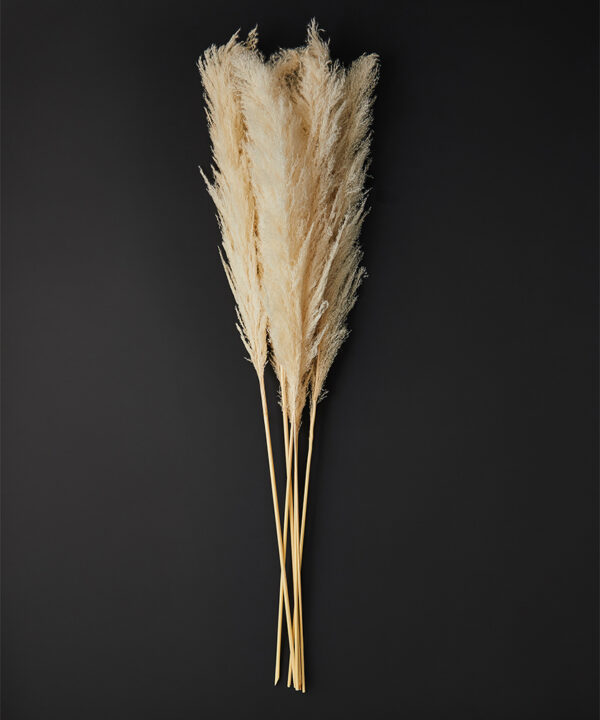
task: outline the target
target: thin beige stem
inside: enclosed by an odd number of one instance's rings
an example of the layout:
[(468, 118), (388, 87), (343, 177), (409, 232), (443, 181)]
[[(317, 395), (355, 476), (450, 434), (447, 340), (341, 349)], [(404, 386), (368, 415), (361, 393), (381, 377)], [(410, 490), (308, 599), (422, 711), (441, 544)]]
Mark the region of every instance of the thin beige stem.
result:
[[(299, 544), (299, 572), (301, 572), (303, 555), (308, 496), (310, 473), (314, 436), (314, 429), (316, 414), (316, 403), (312, 402), (311, 405), (310, 419), (309, 440), (305, 476), (303, 499), (302, 517)], [(300, 603), (301, 643), (300, 648), (302, 664), (301, 681), (302, 679), (302, 692), (306, 691), (305, 673), (304, 650), (303, 616), (302, 611), (302, 601), (300, 598)]]
[(302, 562), (305, 531), (309, 483), (314, 437), (314, 428), (316, 416), (316, 402), (311, 403), (309, 438), (305, 478), (301, 526), (300, 543), (300, 566)]
[(296, 578), (296, 592), (294, 620), (295, 624), (294, 629), (295, 633), (294, 640), (295, 661), (298, 684), (295, 689), (300, 690), (302, 686), (302, 680), (301, 665), (302, 661), (301, 648), (301, 633), (302, 629), (301, 614), (301, 604), (302, 600), (301, 589), (300, 558), (300, 537), (299, 506), (298, 471), (298, 437), (299, 431), (297, 420), (294, 424), (294, 531)]
[[(307, 456), (303, 502), (300, 541), (300, 570), (302, 566), (303, 551), (305, 531), (309, 483), (313, 448), (315, 419), (317, 402), (312, 402), (311, 406), (308, 451)], [(292, 663), (290, 658), (288, 673), (288, 686), (290, 685), (292, 673)], [(303, 687), (305, 691), (305, 681), (304, 662), (302, 671)], [(304, 657), (304, 646), (302, 641), (301, 650)]]
[[(283, 581), (284, 599), (289, 643), (291, 648), (295, 648), (293, 630), (291, 620), (291, 614), (283, 550), (283, 546), (278, 499), (277, 492), (272, 448), (266, 396), (264, 381), (264, 376), (260, 375), (259, 380), (264, 424), (268, 456), (274, 512), (280, 564), (281, 574)], [(294, 670), (294, 681), (298, 682), (298, 666), (296, 662)]]
[[(294, 600), (295, 598), (295, 582), (296, 576), (295, 553), (295, 544), (294, 542), (295, 532), (294, 528), (293, 493), (291, 489), (291, 485), (293, 462), (293, 437), (290, 437), (289, 447), (290, 451), (289, 458), (290, 461), (288, 469), (288, 481), (290, 484), (290, 492), (288, 509), (290, 533), (290, 544), (292, 568), (294, 583)], [(292, 647), (290, 647), (289, 660), (289, 669), (294, 664), (295, 658)], [(290, 687), (292, 679), (292, 673), (288, 672), (287, 687)], [(292, 617), (292, 627), (295, 628), (295, 621)]]
[[(293, 605), (292, 628), (294, 639), (294, 643), (290, 645), (290, 657), (293, 658), (294, 674), (294, 689), (299, 690), (299, 675), (298, 656), (296, 650), (298, 600), (297, 590), (298, 588), (298, 577), (297, 552), (298, 546), (296, 542), (296, 528), (299, 528), (299, 523), (296, 517), (295, 509), (296, 505), (293, 498), (293, 492), (290, 492), (290, 542), (293, 588)], [(290, 438), (290, 452), (293, 453), (297, 440), (293, 433)], [(292, 482), (293, 472), (293, 454), (290, 458), (289, 474), (290, 482)]]
[[(293, 441), (291, 437), (289, 443), (287, 463), (288, 465), (288, 477), (289, 499), (287, 510), (289, 521), (290, 552), (293, 571), (293, 581), (295, 584), (295, 575), (296, 569), (294, 563), (295, 554), (293, 541), (294, 533), (293, 501), (292, 484)], [(293, 647), (289, 646), (290, 663), (293, 656)], [(292, 629), (293, 627), (293, 617), (292, 619)], [(288, 687), (291, 685), (288, 681)]]
[[(283, 550), (284, 562), (286, 561), (288, 522), (290, 518), (291, 490), (290, 486), (291, 482), (290, 467), (291, 461), (289, 435), (289, 429), (287, 407), (287, 397), (283, 372), (281, 370), (280, 375), (282, 379), (281, 393), (282, 397), (282, 413), (286, 467), (286, 478), (287, 476), (284, 512), (283, 543)], [(280, 676), (281, 654), (282, 618), (283, 614), (283, 576), (281, 576), (280, 584), (278, 612), (276, 653), (275, 674), (274, 684), (276, 685)]]

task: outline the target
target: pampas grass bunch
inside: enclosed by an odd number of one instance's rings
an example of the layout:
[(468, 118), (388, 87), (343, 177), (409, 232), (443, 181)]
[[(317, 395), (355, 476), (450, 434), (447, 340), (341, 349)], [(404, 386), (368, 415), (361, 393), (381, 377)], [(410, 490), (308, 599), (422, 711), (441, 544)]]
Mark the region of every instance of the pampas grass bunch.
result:
[[(280, 566), (280, 581), (275, 670), (275, 684), (280, 678), (283, 615), (285, 619), (290, 656), (287, 681), (298, 690), (306, 690), (301, 571), (316, 413), (330, 367), (348, 334), (347, 317), (354, 304), (364, 272), (358, 239), (366, 211), (365, 182), (369, 155), (373, 94), (377, 79), (378, 56), (364, 54), (347, 69), (330, 58), (329, 48), (314, 21), (310, 22), (304, 47), (281, 51), (266, 60), (258, 50), (256, 28), (242, 41), (237, 33), (223, 46), (209, 48), (198, 61), (205, 94), (208, 124), (213, 154), (212, 181), (202, 173), (216, 208), (222, 239), (221, 259), (235, 300), (238, 330), (258, 379), (262, 406)], [(281, 518), (270, 432), (264, 377), (268, 359), (279, 381), (286, 465), (285, 499)], [(305, 406), (309, 414), (309, 440), (301, 492), (298, 438)], [(292, 600), (288, 584), (288, 559), (292, 582)]]

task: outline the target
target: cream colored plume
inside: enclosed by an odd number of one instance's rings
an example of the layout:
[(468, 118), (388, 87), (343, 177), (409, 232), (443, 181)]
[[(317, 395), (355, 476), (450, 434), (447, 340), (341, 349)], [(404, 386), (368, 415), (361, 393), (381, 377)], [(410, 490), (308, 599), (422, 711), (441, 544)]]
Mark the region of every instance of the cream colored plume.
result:
[(375, 54), (362, 56), (354, 62), (346, 74), (342, 91), (344, 99), (336, 142), (330, 188), (329, 220), (337, 246), (327, 278), (327, 285), (324, 295), (327, 306), (320, 323), (321, 335), (312, 383), (312, 403), (316, 402), (322, 395), (325, 380), (332, 363), (349, 332), (346, 323), (348, 314), (356, 302), (357, 291), (366, 271), (361, 266), (362, 252), (357, 242), (365, 215), (366, 192), (364, 187), (368, 165), (370, 147), (373, 95), (378, 76), (378, 59)]
[[(330, 58), (329, 48), (314, 20), (309, 24), (305, 46), (280, 51), (267, 60), (258, 52), (256, 30), (242, 43), (236, 35), (225, 45), (208, 49), (199, 63), (206, 96), (208, 121), (214, 160), (214, 181), (206, 183), (216, 206), (223, 239), (222, 261), (236, 302), (239, 332), (259, 377), (275, 515), (281, 575), (275, 673), (275, 684), (280, 676), (282, 622), (285, 609), (290, 657), (288, 680), (297, 690), (306, 688), (304, 653), (301, 570), (316, 410), (330, 367), (348, 334), (347, 319), (365, 272), (358, 239), (366, 212), (365, 182), (369, 159), (373, 96), (378, 74), (377, 55), (363, 55), (347, 69)], [(280, 383), (287, 479), (282, 535), (265, 391), (264, 369), (269, 356)], [(308, 396), (310, 400), (309, 439), (301, 498), (298, 450), (299, 428)], [(288, 528), (293, 586), (293, 619), (287, 586), (286, 557)]]
[(311, 359), (306, 330), (304, 285), (312, 232), (310, 172), (307, 161), (307, 149), (300, 117), (295, 110), (288, 88), (289, 77), (296, 59), (293, 54), (280, 55), (277, 60), (266, 63), (256, 51), (249, 49), (236, 57), (236, 68), (240, 78), (241, 100), (247, 131), (246, 147), (257, 215), (258, 248), (262, 272), (263, 299), (267, 314), (269, 335), (275, 368), (282, 370), (292, 422), (299, 422), (306, 395), (306, 381)]
[[(286, 575), (284, 546), (282, 533), (264, 378), (264, 370), (267, 358), (267, 318), (261, 279), (262, 272), (257, 244), (257, 205), (250, 171), (247, 128), (242, 106), (236, 58), (254, 53), (257, 40), (256, 31), (252, 31), (244, 44), (237, 42), (237, 32), (225, 46), (208, 48), (198, 64), (204, 87), (209, 131), (212, 144), (214, 162), (212, 183), (203, 175), (210, 194), (216, 206), (223, 243), (222, 262), (235, 300), (239, 332), (258, 377), (261, 397), (281, 575), (282, 597), (284, 601), (289, 645), (293, 652), (295, 642)], [(297, 660), (293, 662), (294, 684), (299, 687)]]
[(216, 207), (223, 241), (222, 261), (236, 304), (239, 333), (258, 374), (262, 375), (267, 358), (266, 313), (262, 296), (255, 221), (255, 205), (247, 154), (244, 149), (246, 144), (246, 129), (235, 70), (235, 57), (256, 45), (256, 32), (252, 30), (245, 44), (238, 42), (236, 33), (226, 45), (219, 47), (213, 46), (206, 51), (198, 64), (205, 92), (208, 124), (213, 153), (213, 180), (212, 184), (201, 171)]

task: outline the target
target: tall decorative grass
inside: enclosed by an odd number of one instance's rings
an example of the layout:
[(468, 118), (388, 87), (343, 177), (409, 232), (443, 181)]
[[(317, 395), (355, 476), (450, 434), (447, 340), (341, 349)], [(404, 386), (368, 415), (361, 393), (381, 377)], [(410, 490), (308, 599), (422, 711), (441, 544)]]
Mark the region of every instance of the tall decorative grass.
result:
[[(301, 571), (316, 411), (330, 367), (348, 334), (347, 316), (354, 304), (364, 273), (358, 239), (366, 210), (365, 182), (370, 149), (373, 93), (378, 78), (378, 56), (364, 54), (347, 69), (330, 58), (329, 49), (314, 20), (309, 25), (305, 46), (281, 51), (266, 60), (258, 50), (256, 28), (244, 42), (235, 34), (226, 45), (209, 48), (199, 60), (213, 154), (212, 181), (203, 176), (216, 207), (222, 238), (222, 261), (235, 301), (239, 332), (258, 377), (263, 413), (281, 573), (277, 633), (275, 684), (280, 676), (282, 622), (285, 611), (290, 657), (288, 680), (298, 690), (306, 690)], [(269, 358), (279, 381), (286, 461), (286, 486), (282, 530), (263, 374)], [(309, 407), (309, 441), (301, 494), (298, 443), (300, 425), (307, 402)], [(294, 604), (290, 601), (286, 569), (288, 531)]]

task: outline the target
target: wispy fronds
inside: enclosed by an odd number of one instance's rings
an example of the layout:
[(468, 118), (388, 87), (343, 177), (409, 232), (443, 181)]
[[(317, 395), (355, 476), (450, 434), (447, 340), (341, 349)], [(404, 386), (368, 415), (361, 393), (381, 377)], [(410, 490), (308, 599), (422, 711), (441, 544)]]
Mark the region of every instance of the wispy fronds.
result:
[(307, 151), (301, 120), (288, 91), (297, 59), (293, 54), (280, 55), (276, 60), (265, 63), (257, 52), (247, 51), (238, 55), (236, 68), (241, 80), (240, 89), (242, 106), (247, 129), (247, 151), (256, 207), (259, 256), (262, 270), (263, 299), (267, 314), (269, 336), (276, 369), (282, 368), (291, 418), (299, 421), (306, 394), (305, 378), (309, 369), (310, 359), (304, 316), (305, 299), (303, 288), (312, 232), (311, 215), (306, 211), (311, 201), (309, 172), (306, 155)]
[(375, 54), (362, 56), (354, 62), (345, 76), (343, 89), (344, 101), (339, 122), (340, 128), (334, 153), (335, 159), (331, 180), (330, 215), (332, 234), (336, 239), (337, 247), (328, 276), (325, 297), (327, 308), (321, 320), (321, 338), (312, 381), (312, 402), (316, 402), (322, 395), (326, 377), (335, 358), (349, 331), (346, 324), (348, 314), (356, 302), (358, 288), (366, 272), (361, 266), (362, 252), (358, 243), (359, 234), (366, 214), (365, 206), (367, 193), (365, 183), (368, 166), (371, 135), (370, 130), (372, 116), (373, 92), (378, 78), (378, 59)]
[[(255, 29), (243, 43), (236, 34), (225, 46), (209, 48), (199, 63), (206, 96), (208, 121), (214, 156), (213, 181), (205, 180), (216, 207), (223, 239), (222, 261), (236, 302), (239, 332), (259, 377), (267, 443), (281, 570), (281, 587), (275, 681), (279, 678), (282, 599), (285, 603), (290, 651), (290, 670), (296, 689), (305, 689), (301, 575), (302, 553), (316, 410), (330, 367), (348, 334), (347, 319), (365, 273), (358, 239), (366, 212), (365, 182), (369, 159), (373, 96), (378, 74), (377, 55), (363, 55), (347, 69), (330, 57), (329, 48), (314, 20), (309, 25), (305, 46), (280, 51), (267, 60), (259, 53)], [(287, 477), (284, 534), (290, 529), (294, 599), (293, 626), (287, 589), (285, 546), (282, 540), (263, 375), (270, 348), (270, 357), (281, 386)], [(301, 518), (299, 489), (298, 434), (307, 396), (310, 400), (309, 438)]]
[[(257, 32), (253, 30), (244, 45), (237, 41), (237, 32), (225, 46), (208, 48), (198, 64), (205, 90), (209, 131), (212, 143), (214, 164), (212, 183), (203, 175), (217, 211), (223, 242), (222, 262), (235, 300), (239, 332), (257, 374), (260, 388), (281, 574), (281, 582), (285, 604), (288, 639), (292, 652), (295, 645), (286, 575), (284, 551), (264, 379), (264, 369), (267, 358), (267, 317), (261, 280), (262, 271), (257, 244), (257, 214), (256, 191), (252, 184), (246, 120), (243, 113), (236, 59), (241, 56), (256, 56)], [(292, 672), (297, 686), (297, 661)]]
[(245, 44), (239, 42), (237, 32), (224, 47), (213, 46), (206, 51), (198, 64), (205, 92), (207, 118), (213, 153), (213, 183), (201, 171), (216, 207), (223, 241), (221, 258), (235, 301), (238, 320), (237, 327), (250, 359), (258, 374), (262, 375), (267, 357), (266, 315), (260, 281), (260, 269), (257, 246), (255, 201), (251, 182), (248, 157), (245, 148), (247, 142), (245, 121), (242, 110), (234, 59), (241, 53), (255, 48), (257, 40), (256, 32), (252, 30)]

